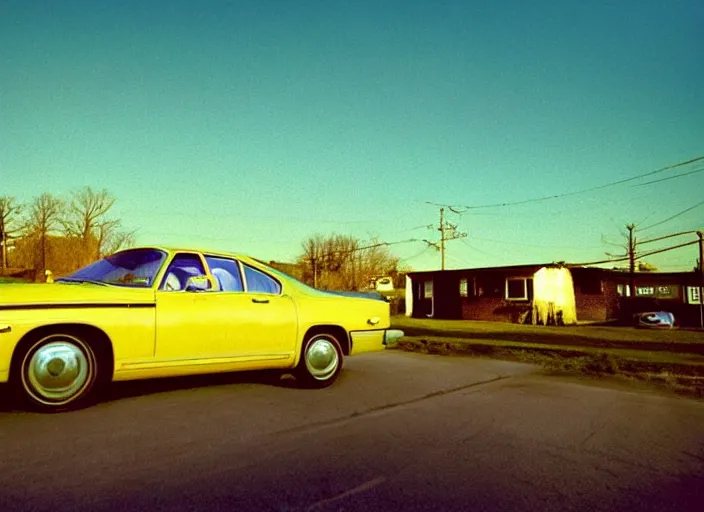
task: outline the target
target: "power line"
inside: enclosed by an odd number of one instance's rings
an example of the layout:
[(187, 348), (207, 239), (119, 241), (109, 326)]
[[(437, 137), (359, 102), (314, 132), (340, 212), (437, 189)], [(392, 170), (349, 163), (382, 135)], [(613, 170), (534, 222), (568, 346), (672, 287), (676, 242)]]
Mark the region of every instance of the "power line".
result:
[[(697, 240), (677, 245), (640, 254), (637, 255), (637, 259), (645, 258), (646, 257), (657, 254), (692, 245), (700, 243)], [(619, 258), (585, 263), (572, 264), (575, 266), (585, 266), (601, 264), (612, 263), (620, 262), (629, 260), (631, 256), (627, 256)]]
[(402, 262), (417, 258), (427, 252), (428, 249), (430, 249), (430, 246), (425, 246), (424, 249), (417, 253), (409, 257), (403, 258), (398, 261)]
[[(484, 255), (494, 258), (500, 258), (500, 256), (487, 252), (481, 249), (479, 249), (471, 245), (465, 240), (461, 240), (461, 244), (462, 243), (469, 249)], [(473, 239), (478, 239), (475, 237), (473, 237)]]
[(446, 256), (451, 260), (452, 260), (457, 264), (460, 266), (462, 266), (466, 267), (467, 266), (466, 261), (463, 260), (456, 256), (449, 254)]
[(675, 214), (675, 215), (651, 225), (644, 228), (640, 229), (640, 232), (662, 224), (674, 219), (702, 205), (704, 205), (704, 201), (703, 201), (696, 204), (695, 205)]
[(704, 167), (697, 169), (687, 172), (665, 178), (660, 179), (634, 185), (638, 187), (661, 182), (670, 180), (697, 173), (704, 172)]
[[(474, 210), (474, 209), (500, 207), (524, 204), (543, 201), (565, 197), (584, 193), (603, 189), (639, 179), (666, 171), (675, 168), (690, 164), (697, 161), (704, 160), (704, 156), (700, 156), (692, 159), (663, 167), (659, 169), (638, 175), (598, 186), (571, 192), (519, 201), (511, 202), (490, 204), (474, 206), (454, 206), (429, 202), (426, 203), (436, 206), (440, 206), (457, 209)], [(456, 213), (465, 213), (459, 212), (452, 210)]]
[(409, 239), (405, 240), (391, 242), (381, 242), (366, 246), (343, 250), (339, 249), (326, 251), (320, 257), (329, 257), (335, 254), (344, 255), (368, 249), (376, 248), (384, 246), (389, 246), (407, 243), (416, 242), (421, 241), (417, 239)]
[[(440, 242), (440, 247), (437, 246), (437, 242), (431, 242), (427, 240), (424, 240), (427, 244), (435, 247), (441, 251), (441, 270), (444, 270), (445, 266), (445, 242), (452, 240), (466, 237), (467, 233), (457, 232), (457, 226), (450, 223), (444, 218), (444, 208), (440, 208), (440, 223), (437, 229), (441, 232)], [(452, 208), (448, 208), (452, 211), (456, 213)]]
[(654, 238), (643, 241), (639, 241), (638, 244), (640, 245), (657, 241), (678, 236), (681, 236), (687, 234), (694, 234), (698, 232), (694, 230), (689, 230), (691, 231), (686, 231), (675, 233)]
[(429, 225), (424, 225), (418, 226), (404, 230), (398, 232), (400, 233), (404, 233), (420, 229), (433, 229), (434, 226), (431, 224)]
[(639, 258), (644, 258), (652, 255), (657, 254), (684, 247), (696, 244), (698, 244), (698, 239), (697, 241), (693, 241), (666, 248), (652, 251), (638, 255)]

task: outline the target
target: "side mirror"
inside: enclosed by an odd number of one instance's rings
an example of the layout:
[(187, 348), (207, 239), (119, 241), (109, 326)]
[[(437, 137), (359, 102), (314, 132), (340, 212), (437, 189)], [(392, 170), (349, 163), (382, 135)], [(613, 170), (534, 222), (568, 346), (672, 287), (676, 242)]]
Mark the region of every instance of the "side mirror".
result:
[(211, 285), (210, 281), (207, 276), (193, 276), (188, 278), (185, 287), (185, 291), (190, 292), (197, 292), (206, 291), (210, 289)]

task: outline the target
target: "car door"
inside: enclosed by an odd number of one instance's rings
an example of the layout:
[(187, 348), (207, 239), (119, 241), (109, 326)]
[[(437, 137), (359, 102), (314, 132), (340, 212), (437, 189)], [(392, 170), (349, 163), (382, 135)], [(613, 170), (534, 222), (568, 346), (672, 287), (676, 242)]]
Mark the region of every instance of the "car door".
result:
[(222, 350), (233, 350), (241, 356), (256, 359), (276, 359), (288, 356), (294, 352), (297, 336), (297, 319), (295, 305), (292, 298), (282, 294), (282, 286), (276, 279), (233, 258), (206, 255), (205, 258), (211, 273), (217, 282), (216, 291), (211, 294), (223, 328), (233, 333)]
[(186, 285), (189, 277), (207, 276), (204, 260), (200, 254), (183, 252), (175, 255), (165, 273), (156, 294), (156, 358), (163, 361), (173, 361), (177, 364), (205, 359), (238, 356), (237, 347), (241, 347), (240, 334), (231, 328), (231, 321), (221, 308), (223, 307), (212, 286), (209, 290), (187, 290)]

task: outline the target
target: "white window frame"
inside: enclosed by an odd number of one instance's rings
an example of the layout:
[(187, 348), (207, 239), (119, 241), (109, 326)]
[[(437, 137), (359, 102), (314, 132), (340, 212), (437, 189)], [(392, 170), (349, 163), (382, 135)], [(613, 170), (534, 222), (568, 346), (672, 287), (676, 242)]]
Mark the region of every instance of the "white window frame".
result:
[(639, 297), (655, 297), (656, 293), (656, 287), (654, 286), (636, 286), (636, 296)]
[(423, 296), (426, 299), (432, 299), (433, 297), (433, 279), (424, 281), (424, 285)]
[(621, 297), (625, 296), (626, 297), (630, 297), (630, 285), (628, 284), (617, 284), (617, 295)]
[[(673, 295), (673, 291), (676, 287), (669, 285), (658, 285), (656, 288), (656, 295), (659, 296), (666, 296), (668, 297)], [(665, 290), (667, 291), (662, 291)]]
[[(505, 283), (505, 299), (511, 301), (523, 301), (528, 300), (528, 287), (527, 283), (529, 278), (523, 277), (509, 277), (511, 278), (506, 278)], [(523, 280), (523, 286), (524, 292), (522, 297), (509, 297), (509, 281), (518, 281)]]
[(462, 278), (459, 282), (459, 293), (460, 297), (467, 297), (469, 296), (468, 291), (468, 279), (466, 278)]
[(687, 290), (686, 297), (688, 304), (693, 304), (697, 305), (701, 303), (700, 290), (698, 286), (687, 286)]

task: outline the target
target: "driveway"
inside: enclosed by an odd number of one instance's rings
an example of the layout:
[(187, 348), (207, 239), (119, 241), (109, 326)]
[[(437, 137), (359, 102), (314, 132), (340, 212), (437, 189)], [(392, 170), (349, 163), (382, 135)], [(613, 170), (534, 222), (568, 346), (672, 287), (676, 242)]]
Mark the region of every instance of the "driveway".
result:
[(338, 383), (329, 389), (314, 391), (300, 390), (249, 374), (117, 384), (104, 403), (83, 411), (51, 416), (9, 411), (0, 412), (0, 510), (16, 511), (187, 510), (446, 510), (693, 510), (704, 498), (704, 403), (621, 386), (600, 385), (539, 375), (533, 367), (512, 362), (433, 356), (390, 351), (350, 358)]

